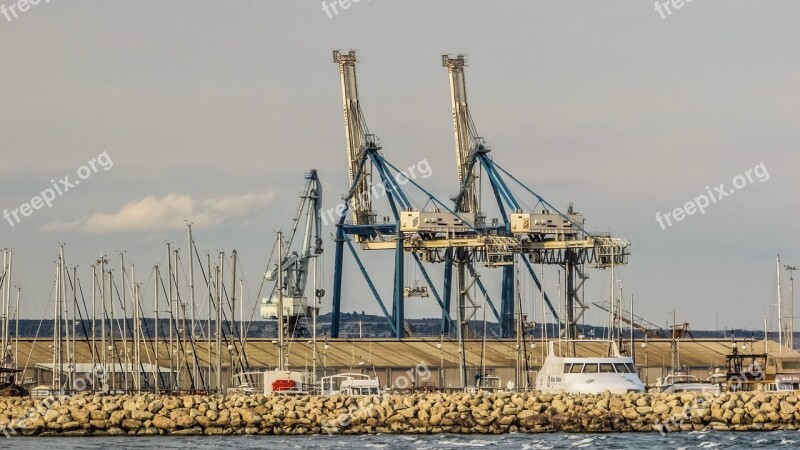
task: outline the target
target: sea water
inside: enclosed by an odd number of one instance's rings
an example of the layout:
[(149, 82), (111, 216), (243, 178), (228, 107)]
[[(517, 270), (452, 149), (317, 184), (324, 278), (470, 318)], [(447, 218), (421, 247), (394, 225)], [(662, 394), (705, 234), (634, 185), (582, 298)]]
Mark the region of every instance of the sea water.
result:
[(72, 438), (50, 437), (16, 437), (9, 439), (0, 439), (0, 449), (11, 449), (62, 450), (67, 449), (106, 450), (139, 449), (156, 450), (179, 449), (203, 450), (210, 449), (268, 449), (272, 450), (295, 449), (401, 449), (416, 450), (439, 449), (455, 449), (464, 450), (485, 448), (498, 449), (574, 449), (580, 448), (625, 449), (687, 449), (691, 448), (708, 449), (800, 448), (800, 431), (746, 432), (710, 432), (679, 432), (667, 434), (630, 432), (622, 433), (586, 434), (553, 433), (533, 434), (514, 433), (501, 435), (458, 435), (450, 434), (428, 435), (365, 435), (265, 436), (125, 437), (90, 437)]

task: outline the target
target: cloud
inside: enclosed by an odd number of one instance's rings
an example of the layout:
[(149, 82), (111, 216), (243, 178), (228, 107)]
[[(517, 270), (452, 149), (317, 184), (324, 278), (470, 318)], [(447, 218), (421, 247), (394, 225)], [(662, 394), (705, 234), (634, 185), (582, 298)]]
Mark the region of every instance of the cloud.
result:
[(231, 218), (245, 216), (255, 208), (269, 205), (275, 197), (274, 193), (251, 193), (240, 195), (231, 195), (220, 198), (211, 198), (201, 201), (196, 200), (189, 194), (170, 193), (163, 197), (149, 196), (137, 201), (130, 202), (114, 213), (99, 212), (71, 222), (55, 222), (44, 226), (43, 231), (78, 230), (96, 233), (104, 233), (134, 231), (161, 231), (182, 229), (186, 224), (186, 220), (193, 222), (195, 227), (202, 228), (213, 226)]

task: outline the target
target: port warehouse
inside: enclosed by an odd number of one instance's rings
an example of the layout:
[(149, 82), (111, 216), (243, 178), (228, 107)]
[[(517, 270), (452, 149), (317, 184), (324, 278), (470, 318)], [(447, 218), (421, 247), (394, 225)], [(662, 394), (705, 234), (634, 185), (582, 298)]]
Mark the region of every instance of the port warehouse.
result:
[[(317, 366), (318, 376), (349, 372), (377, 375), (383, 386), (445, 389), (460, 388), (459, 343), (456, 339), (442, 339), (435, 338), (377, 339), (318, 339), (317, 344)], [(485, 342), (479, 339), (464, 340), (467, 365), (467, 379), (471, 382), (484, 364), (487, 374), (499, 377), (504, 387), (510, 381), (524, 388), (524, 375), (517, 375), (518, 341), (514, 339), (492, 339)], [(731, 352), (732, 339), (677, 339), (680, 365), (700, 379), (706, 379), (715, 368), (725, 371), (726, 356)], [(19, 355), (28, 355), (19, 361), (20, 367), (25, 367), (24, 377), (38, 385), (51, 386), (53, 373), (52, 339), (20, 338)], [(641, 378), (646, 384), (651, 385), (671, 371), (672, 339), (649, 339), (643, 348), (640, 341), (635, 343), (634, 359)], [(251, 371), (274, 369), (277, 361), (277, 346), (271, 338), (248, 338), (244, 351)], [(218, 357), (212, 340), (210, 359), (207, 340), (196, 340), (198, 368), (204, 381), (196, 381), (196, 390), (217, 389), (215, 369)], [(290, 370), (311, 370), (313, 366), (313, 345), (310, 339), (293, 339), (288, 341)], [(230, 388), (230, 368), (237, 365), (239, 353), (224, 346), (220, 358), (222, 389)], [(527, 341), (526, 348), (532, 386), (535, 382), (535, 373), (542, 363), (544, 345), (539, 341)], [(172, 363), (183, 370), (173, 370), (183, 390), (191, 390), (190, 373), (194, 372), (194, 356)], [(74, 346), (78, 368), (91, 367), (92, 356), (89, 343), (77, 341)], [(144, 367), (156, 367), (152, 341), (143, 341), (141, 352)], [(765, 354), (764, 340), (738, 340), (737, 345), (746, 345), (748, 353)], [(167, 344), (161, 343), (159, 347), (159, 365), (163, 374), (171, 372)], [(118, 370), (113, 384), (116, 389), (122, 389), (125, 384), (123, 370)], [(579, 342), (576, 348), (577, 356), (590, 356)], [(779, 347), (777, 342), (771, 340), (766, 344), (772, 352)], [(425, 377), (424, 368), (411, 378), (412, 369), (425, 367), (430, 375)], [(130, 367), (131, 359), (127, 362), (117, 360), (117, 367)], [(134, 384), (129, 373), (127, 387), (132, 388)], [(109, 353), (107, 366), (113, 371)], [(120, 358), (123, 344), (118, 342)], [(409, 379), (414, 379), (414, 385), (407, 385)], [(148, 389), (142, 380), (141, 390)], [(212, 373), (209, 381), (209, 359)], [(151, 379), (150, 386), (152, 390), (152, 374), (146, 374)]]

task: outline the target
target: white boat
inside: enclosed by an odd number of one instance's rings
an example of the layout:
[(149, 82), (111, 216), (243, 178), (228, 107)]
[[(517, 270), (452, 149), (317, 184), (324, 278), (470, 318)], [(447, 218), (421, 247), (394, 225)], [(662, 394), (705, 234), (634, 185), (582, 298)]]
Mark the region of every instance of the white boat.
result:
[(711, 381), (705, 382), (700, 381), (696, 376), (683, 372), (675, 372), (664, 377), (664, 379), (658, 378), (655, 386), (650, 392), (670, 393), (691, 392), (720, 392), (719, 384), (715, 384)]
[[(636, 372), (632, 358), (621, 355), (615, 342), (606, 340), (559, 340), (548, 342), (548, 354), (537, 376), (536, 389), (545, 393), (601, 393), (607, 391), (612, 393), (645, 392), (645, 387)], [(577, 347), (584, 353), (589, 353), (594, 356), (576, 356)]]
[(477, 376), (476, 379), (475, 386), (466, 388), (466, 392), (471, 393), (488, 392), (488, 393), (500, 391), (504, 390), (508, 386), (504, 387), (502, 384), (502, 380), (496, 376), (490, 376)]
[(344, 373), (321, 378), (321, 394), (324, 396), (341, 395), (354, 396), (374, 396), (381, 395), (386, 392), (380, 385), (378, 378), (359, 373)]

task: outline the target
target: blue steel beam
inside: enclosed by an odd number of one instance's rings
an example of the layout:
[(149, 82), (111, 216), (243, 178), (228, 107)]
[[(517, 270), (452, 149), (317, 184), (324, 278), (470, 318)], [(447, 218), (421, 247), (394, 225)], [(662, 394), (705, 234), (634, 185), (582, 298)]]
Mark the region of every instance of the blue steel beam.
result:
[(336, 226), (335, 248), (334, 271), (334, 278), (332, 302), (331, 321), (331, 338), (339, 338), (340, 313), (341, 307), (341, 297), (343, 270), (343, 248), (345, 240), (345, 234), (343, 224), (347, 210), (345, 210)]
[(423, 275), (428, 285), (432, 291), (434, 297), (441, 308), (442, 308), (443, 320), (446, 318), (447, 322), (451, 325), (455, 325), (449, 313), (449, 308), (445, 309), (445, 306), (442, 301), (437, 290), (419, 257), (415, 252), (413, 255), (415, 260)]
[(443, 296), (444, 298), (442, 310), (441, 327), (441, 336), (450, 335), (450, 327), (452, 320), (446, 320), (446, 315), (448, 319), (451, 305), (453, 261), (453, 248), (448, 248), (445, 253), (444, 264), (445, 262), (444, 275), (444, 283)]
[[(395, 273), (394, 282), (393, 303), (394, 337), (399, 339), (405, 337), (404, 302), (405, 298), (403, 293), (404, 271), (404, 255), (403, 240), (401, 237), (397, 242), (395, 253)], [(399, 229), (399, 222), (398, 225), (398, 235), (401, 235)]]
[(390, 327), (395, 335), (397, 335), (398, 331), (395, 323), (393, 323), (392, 318), (388, 313), (366, 269), (360, 259), (350, 239), (346, 239), (346, 242), (357, 264), (375, 299), (379, 305)]

